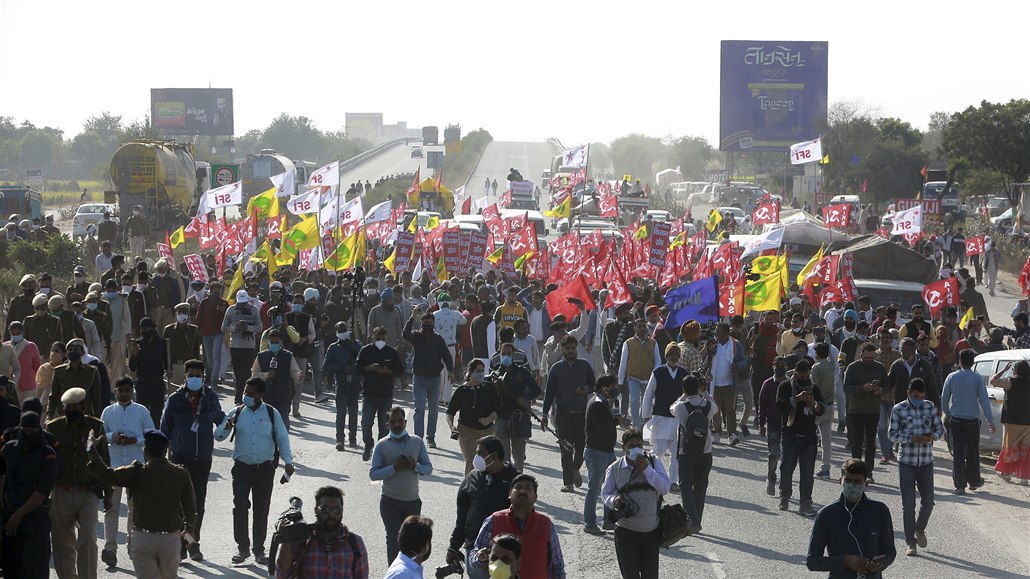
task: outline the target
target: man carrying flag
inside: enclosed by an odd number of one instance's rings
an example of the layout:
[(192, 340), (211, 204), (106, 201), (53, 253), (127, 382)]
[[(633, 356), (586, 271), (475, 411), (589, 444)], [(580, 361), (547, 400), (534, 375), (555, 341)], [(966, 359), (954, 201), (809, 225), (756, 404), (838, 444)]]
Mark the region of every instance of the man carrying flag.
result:
[(714, 233), (719, 224), (723, 221), (723, 217), (718, 210), (713, 208), (710, 212), (706, 228), (710, 233)]

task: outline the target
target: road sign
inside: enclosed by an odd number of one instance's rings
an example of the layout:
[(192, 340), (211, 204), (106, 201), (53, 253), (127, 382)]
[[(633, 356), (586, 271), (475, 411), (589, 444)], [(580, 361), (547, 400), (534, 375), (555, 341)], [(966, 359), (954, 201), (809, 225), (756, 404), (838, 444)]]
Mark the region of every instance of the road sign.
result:
[(427, 151), (426, 156), (427, 168), (432, 169), (442, 169), (444, 155), (444, 151)]
[(34, 185), (41, 185), (43, 181), (43, 174), (42, 169), (26, 169), (26, 179), (27, 183)]
[(211, 187), (215, 188), (229, 184), (239, 180), (239, 164), (211, 164)]

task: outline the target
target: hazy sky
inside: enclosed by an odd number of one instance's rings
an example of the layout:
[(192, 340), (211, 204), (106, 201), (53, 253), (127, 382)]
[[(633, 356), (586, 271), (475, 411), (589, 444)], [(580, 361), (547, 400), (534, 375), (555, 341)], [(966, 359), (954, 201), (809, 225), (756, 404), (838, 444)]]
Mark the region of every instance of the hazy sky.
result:
[(133, 121), (149, 113), (150, 87), (233, 87), (236, 135), (265, 126), (280, 112), (309, 116), (320, 129), (341, 130), (345, 112), (383, 112), (387, 123), (405, 120), (411, 126), (461, 124), (464, 132), (483, 126), (499, 140), (543, 140), (554, 135), (567, 144), (606, 140), (635, 131), (655, 136), (692, 134), (718, 144), (720, 40), (824, 40), (829, 42), (829, 102), (855, 99), (924, 128), (932, 111), (958, 111), (983, 100), (1002, 101), (1030, 96), (1028, 67), (1030, 3), (945, 1), (785, 2), (738, 0), (718, 2), (388, 1), (363, 2), (175, 1), (132, 1), (0, 0), (0, 114), (64, 129), (69, 137), (79, 132), (86, 117), (107, 110)]

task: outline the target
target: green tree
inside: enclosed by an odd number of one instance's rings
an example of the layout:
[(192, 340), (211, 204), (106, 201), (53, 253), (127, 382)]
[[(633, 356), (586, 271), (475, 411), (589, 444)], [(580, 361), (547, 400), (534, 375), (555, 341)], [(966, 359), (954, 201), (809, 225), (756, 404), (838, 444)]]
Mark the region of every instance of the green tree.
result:
[(46, 174), (53, 172), (59, 158), (59, 154), (62, 142), (60, 138), (46, 131), (35, 129), (26, 133), (21, 139), (19, 144), (20, 150), (20, 163), (22, 168), (43, 168)]
[(667, 163), (670, 168), (679, 167), (683, 180), (691, 181), (696, 180), (702, 180), (706, 178), (706, 165), (716, 154), (712, 146), (705, 138), (697, 136), (685, 136), (673, 141), (667, 150)]
[(286, 113), (282, 113), (272, 121), (270, 125), (262, 132), (261, 147), (274, 149), (292, 158), (311, 160), (317, 162), (327, 161), (328, 153), (326, 149), (327, 140), (324, 134), (316, 128), (311, 119), (304, 116), (291, 116)]
[(89, 116), (83, 126), (83, 132), (91, 132), (96, 133), (99, 137), (105, 141), (114, 137), (120, 137), (124, 130), (121, 121), (121, 116), (112, 115), (109, 111), (105, 111), (97, 115)]
[[(970, 107), (953, 115), (944, 132), (943, 149), (957, 169), (955, 177), (961, 181), (971, 171), (993, 171), (1003, 177), (1002, 186), (1012, 205), (1017, 202), (1018, 190), (1011, 185), (1015, 183), (1024, 182), (1030, 174), (1030, 100), (1020, 99), (1001, 104), (982, 101), (979, 107)], [(959, 158), (963, 163), (957, 164)]]
[(634, 179), (640, 179), (642, 183), (651, 182), (659, 164), (665, 157), (667, 148), (660, 139), (639, 134), (631, 134), (615, 139), (610, 145), (612, 163), (616, 177), (620, 179), (623, 174), (629, 174)]
[(952, 114), (938, 111), (931, 114), (928, 125), (927, 131), (923, 136), (923, 147), (929, 152), (931, 160), (938, 163), (948, 161), (943, 149), (943, 143), (944, 133), (951, 121)]

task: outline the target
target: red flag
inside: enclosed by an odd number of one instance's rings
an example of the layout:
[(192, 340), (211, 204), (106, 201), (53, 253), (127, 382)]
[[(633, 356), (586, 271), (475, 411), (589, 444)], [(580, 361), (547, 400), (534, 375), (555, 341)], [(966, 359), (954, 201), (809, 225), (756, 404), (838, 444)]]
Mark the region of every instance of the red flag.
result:
[(965, 250), (966, 256), (969, 256), (983, 254), (985, 250), (985, 245), (984, 236), (981, 235), (965, 238)]
[(881, 227), (875, 231), (875, 234), (880, 236), (886, 239), (890, 239), (890, 234), (886, 227)]
[(1030, 295), (1030, 256), (1027, 260), (1023, 267), (1019, 279), (1020, 286), (1022, 289), (1022, 294), (1026, 296)]
[(834, 284), (838, 276), (839, 255), (829, 255), (822, 258), (815, 266), (812, 277), (814, 283), (818, 283), (822, 285), (827, 286)]
[(823, 220), (827, 228), (835, 228), (846, 229), (850, 223), (851, 209), (851, 205), (847, 204), (834, 204), (823, 209)]
[(204, 225), (199, 217), (194, 217), (188, 225), (184, 229), (184, 239), (197, 238), (201, 237), (202, 233), (204, 230)]
[(861, 190), (864, 194), (865, 193), (867, 192), (868, 184), (867, 179), (864, 179), (861, 186)]
[(960, 303), (960, 295), (958, 278), (954, 277), (950, 277), (925, 285), (922, 291), (923, 302), (928, 306), (931, 316), (936, 316), (939, 312), (948, 307), (957, 307)]
[(406, 193), (407, 200), (413, 204), (418, 208), (420, 200), (420, 166), (416, 171), (412, 184), (408, 189)]
[(618, 217), (618, 199), (616, 195), (610, 194), (603, 194), (599, 197), (598, 208), (600, 213), (600, 217), (605, 218), (614, 218)]
[(924, 166), (921, 170), (920, 173), (924, 179), (928, 176), (928, 168), (925, 164)]
[(752, 222), (754, 226), (769, 224), (777, 224), (780, 220), (780, 210), (781, 206), (780, 201), (770, 201), (761, 202), (754, 210), (752, 214)]
[(729, 317), (743, 314), (743, 300), (744, 296), (745, 280), (742, 279), (736, 282), (722, 284), (719, 289), (719, 304), (720, 316), (724, 316)]
[(466, 198), (462, 205), (462, 209), (461, 210), (463, 215), (467, 215), (471, 214), (471, 204), (472, 200), (470, 195), (468, 198)]
[(434, 191), (439, 193), (441, 187), (442, 181), (442, 167), (437, 172), (437, 176), (434, 185)]
[(512, 200), (512, 194), (511, 190), (506, 190), (502, 195), (498, 203), (499, 207), (510, 207)]

